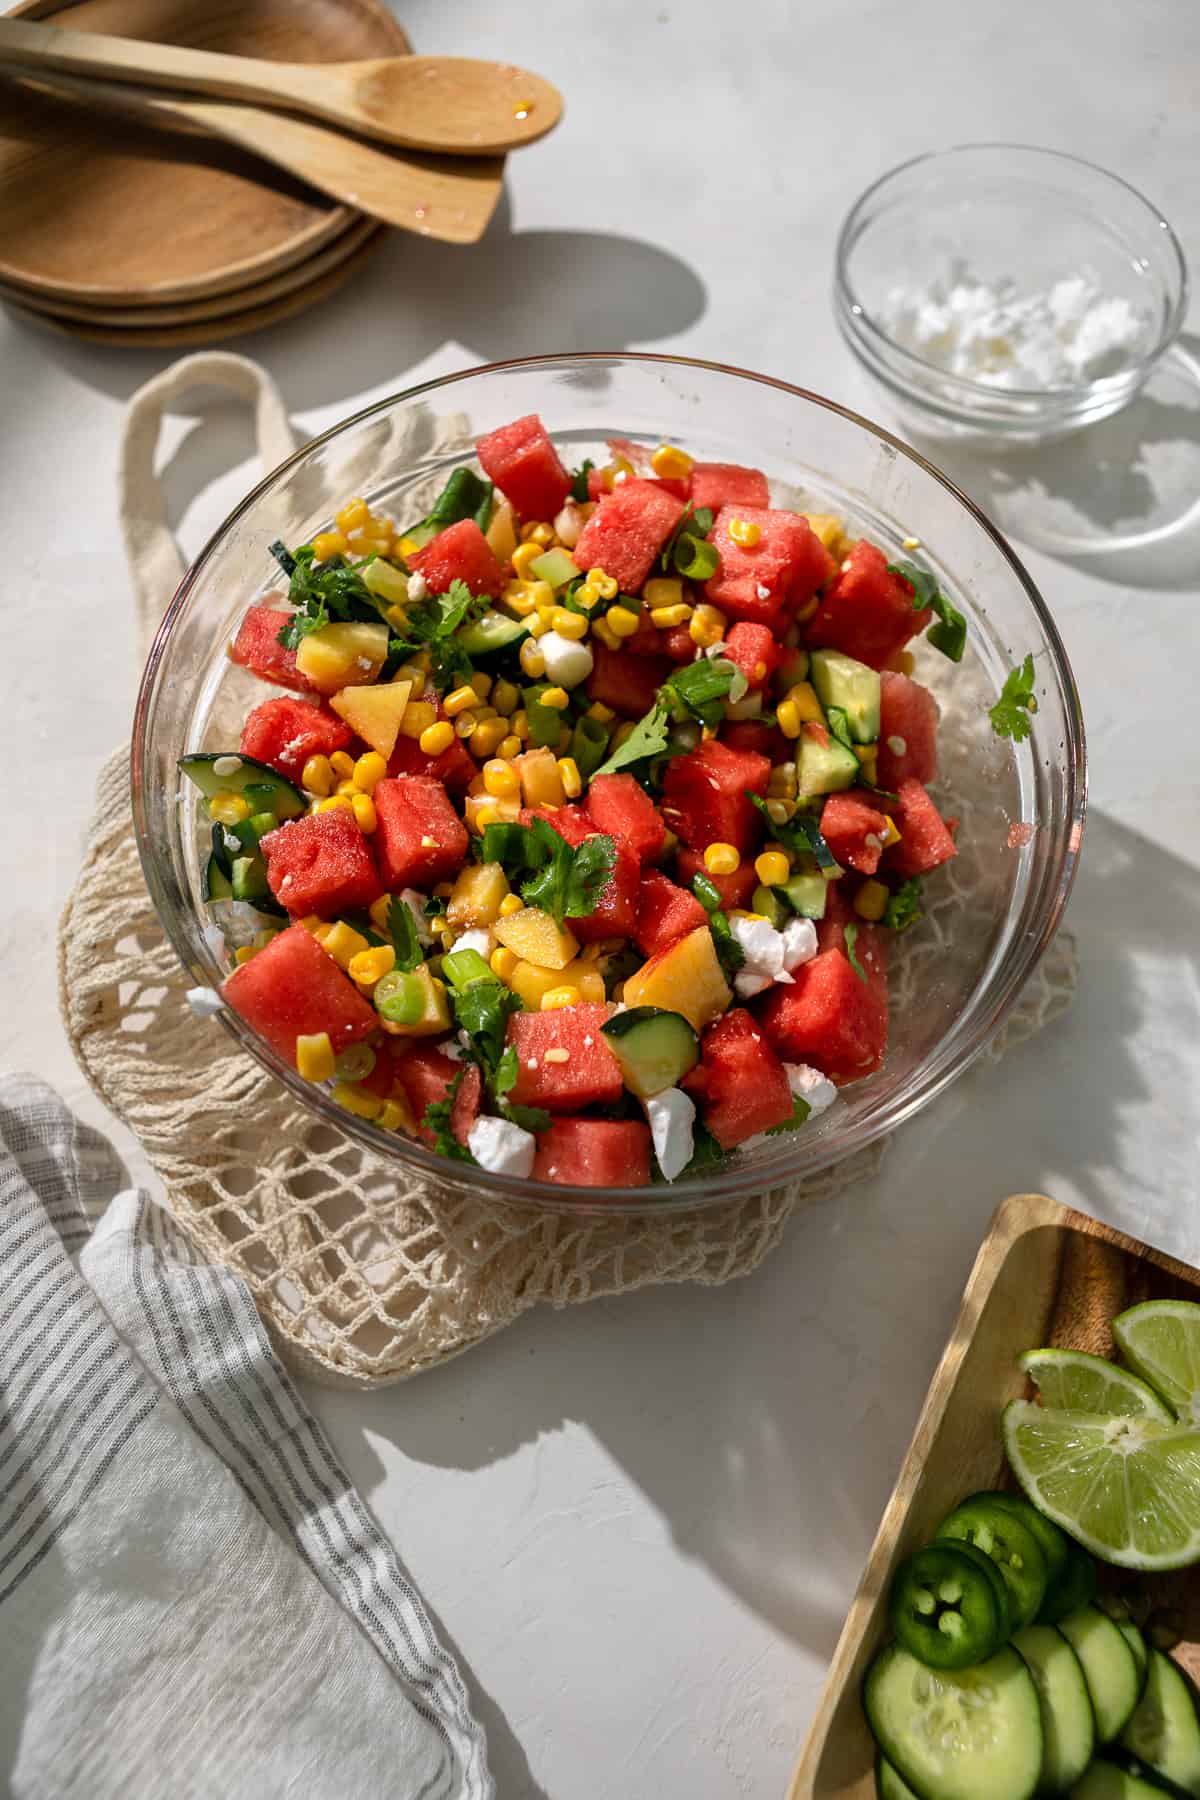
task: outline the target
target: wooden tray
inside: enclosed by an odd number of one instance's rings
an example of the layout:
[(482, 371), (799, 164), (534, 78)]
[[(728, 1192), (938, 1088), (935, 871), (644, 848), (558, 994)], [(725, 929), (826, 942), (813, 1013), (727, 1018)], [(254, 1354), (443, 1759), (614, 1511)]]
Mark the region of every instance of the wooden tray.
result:
[[(51, 109), (34, 96), (6, 89), (0, 116), (0, 279), (45, 297), (109, 307), (184, 301), (237, 291), (299, 265), (348, 229), (361, 215), (229, 145), (159, 131), (68, 107)], [(315, 62), (409, 53), (412, 45), (381, 0), (29, 0), (14, 13), (70, 27), (280, 60)]]
[[(1168, 1297), (1200, 1300), (1200, 1272), (1040, 1195), (1008, 1198), (998, 1209), (969, 1279), (956, 1323), (926, 1398), (911, 1446), (885, 1513), (844, 1628), (789, 1793), (789, 1800), (874, 1800), (874, 1752), (860, 1704), (861, 1680), (887, 1633), (886, 1598), (894, 1569), (903, 1558), (928, 1540), (952, 1505), (976, 1490), (1011, 1485), (999, 1433), (999, 1415), (1006, 1400), (1030, 1392), (1015, 1360), (1023, 1350), (1050, 1344), (1112, 1356), (1111, 1320), (1123, 1309), (1146, 1299)], [(1200, 1674), (1200, 1569), (1148, 1579), (1105, 1570), (1117, 1590), (1134, 1582), (1158, 1603), (1183, 1609), (1184, 1641), (1175, 1655), (1194, 1677)]]

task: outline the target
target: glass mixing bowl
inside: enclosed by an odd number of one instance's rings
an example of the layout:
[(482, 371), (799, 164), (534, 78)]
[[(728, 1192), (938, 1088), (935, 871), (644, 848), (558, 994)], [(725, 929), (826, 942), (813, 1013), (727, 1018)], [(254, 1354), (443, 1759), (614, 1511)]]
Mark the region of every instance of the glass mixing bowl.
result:
[[(177, 773), (177, 759), (187, 753), (235, 748), (246, 712), (267, 690), (225, 656), (226, 646), (247, 606), (280, 584), (268, 544), (308, 542), (351, 493), (402, 522), (420, 516), (451, 468), (472, 456), (476, 438), (523, 414), (538, 411), (567, 461), (607, 460), (606, 437), (677, 443), (699, 458), (761, 465), (778, 501), (845, 516), (849, 528), (900, 554), (910, 538), (968, 620), (968, 649), (957, 669), (919, 639), (916, 674), (936, 690), (944, 708), (938, 798), (960, 821), (958, 859), (927, 881), (928, 917), (895, 943), (891, 1046), (884, 1068), (815, 1120), (701, 1177), (643, 1189), (578, 1189), (504, 1176), (488, 1176), (345, 1113), (327, 1092), (304, 1081), (228, 1008), (220, 1015), (225, 1028), (319, 1118), (433, 1187), (488, 1189), (511, 1200), (560, 1211), (686, 1209), (746, 1196), (815, 1172), (886, 1134), (925, 1106), (978, 1056), (1005, 1018), (1056, 930), (1075, 874), (1085, 805), (1085, 751), (1078, 695), (1060, 638), (1031, 577), (994, 527), (944, 476), (890, 434), (832, 402), (777, 380), (710, 363), (663, 356), (588, 352), (500, 363), (419, 386), (370, 407), (312, 441), (257, 486), (220, 528), (183, 579), (154, 641), (138, 697), (132, 751), (134, 820), (145, 875), (162, 924), (193, 981), (217, 988), (231, 965), (201, 897), (202, 850), (208, 839), (193, 787)], [(1031, 739), (1019, 745), (993, 735), (987, 715), (1008, 671), (1029, 653), (1036, 667), (1038, 708)]]

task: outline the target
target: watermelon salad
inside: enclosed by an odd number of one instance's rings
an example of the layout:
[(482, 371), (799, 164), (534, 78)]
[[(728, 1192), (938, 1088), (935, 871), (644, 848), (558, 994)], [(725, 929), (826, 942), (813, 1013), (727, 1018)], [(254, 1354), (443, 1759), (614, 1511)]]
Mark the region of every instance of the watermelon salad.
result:
[(243, 940), (216, 1005), (229, 1005), (288, 1063), (359, 1117), (485, 1170), (579, 1187), (631, 1187), (693, 1175), (805, 1122), (882, 1065), (888, 1044), (888, 946), (922, 917), (921, 883), (955, 855), (955, 827), (928, 795), (937, 769), (937, 703), (914, 677), (910, 643), (919, 632), (953, 661), (961, 658), (966, 626), (929, 571), (848, 534), (842, 519), (774, 506), (764, 472), (612, 439), (604, 463), (569, 469), (534, 414), (481, 438), (475, 466), (456, 467), (429, 515), (401, 529), (355, 497), (309, 545), (271, 545), (287, 589), (248, 608), (228, 655), (271, 687), (247, 715), (238, 747), (181, 760), (206, 801), (205, 894), (227, 936)]

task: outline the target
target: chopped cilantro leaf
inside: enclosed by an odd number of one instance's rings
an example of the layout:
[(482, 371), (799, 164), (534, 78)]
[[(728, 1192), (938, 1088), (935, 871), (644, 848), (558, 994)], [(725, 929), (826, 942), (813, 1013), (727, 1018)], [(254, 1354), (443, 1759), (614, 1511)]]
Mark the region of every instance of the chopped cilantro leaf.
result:
[(470, 678), (474, 665), (455, 635), (461, 626), (480, 617), (491, 605), (487, 596), (474, 597), (464, 581), (454, 579), (446, 593), (432, 596), (408, 611), (408, 624), (402, 635), (389, 641), (389, 657), (403, 658), (425, 648), (430, 652), (432, 684), (439, 693)]
[(811, 1106), (801, 1096), (797, 1095), (793, 1098), (793, 1111), (791, 1117), (768, 1129), (766, 1135), (776, 1135), (792, 1131), (803, 1125), (810, 1116)]
[(330, 623), (354, 620), (379, 622), (379, 609), (358, 572), (369, 558), (351, 566), (338, 557), (317, 566), (311, 545), (306, 545), (289, 554), (280, 543), (271, 547), (282, 567), (284, 555), (291, 561), (288, 600), (297, 611), (278, 634), (278, 641), (286, 648), (295, 649), (304, 637)]
[(452, 1080), (443, 1099), (427, 1106), (420, 1123), (435, 1134), (434, 1151), (446, 1157), (474, 1164), (475, 1160), (468, 1149), (457, 1141), (451, 1127), (451, 1117), (455, 1097), (462, 1080), (461, 1070)]
[(550, 1115), (547, 1110), (510, 1102), (506, 1097), (516, 1082), (519, 1073), (516, 1046), (509, 1045), (504, 1050), (496, 1066), (492, 1088), (499, 1110), (513, 1123), (528, 1131), (537, 1132), (547, 1129), (550, 1123)]
[(410, 533), (433, 528), (429, 535), (468, 518), (474, 518), (482, 531), (487, 529), (493, 492), (492, 484), (464, 465), (452, 472), (429, 514), (415, 526), (410, 528)]
[(392, 895), (387, 910), (387, 925), (395, 952), (395, 967), (402, 972), (412, 971), (424, 960), (412, 908), (397, 895)]
[(276, 539), (269, 546), (269, 552), (276, 560), (286, 575), (291, 576), (296, 566), (294, 558), (281, 540)]
[(799, 810), (790, 821), (775, 822), (771, 817), (767, 802), (757, 795), (751, 793), (748, 798), (767, 819), (772, 837), (786, 849), (796, 853), (812, 854), (821, 868), (837, 868), (836, 860), (821, 832), (817, 820), (810, 814)]
[(844, 928), (844, 939), (847, 958), (853, 971), (864, 984), (868, 984), (869, 978), (857, 955), (855, 947), (858, 935), (858, 926), (854, 923), (849, 923)]
[(585, 504), (589, 499), (588, 475), (595, 466), (593, 460), (589, 458), (584, 460), (582, 464), (575, 470), (571, 472), (571, 498), (578, 503)]
[(921, 908), (922, 888), (920, 878), (914, 877), (906, 881), (891, 895), (884, 913), (882, 923), (888, 928), (898, 933), (908, 929), (924, 916)]
[(966, 620), (941, 592), (936, 577), (930, 572), (908, 561), (887, 564), (888, 571), (900, 577), (914, 589), (914, 610), (933, 609), (939, 622), (930, 628), (927, 634), (929, 642), (955, 663), (961, 661), (966, 643)]
[(611, 836), (599, 835), (588, 838), (576, 848), (569, 845), (542, 819), (536, 819), (529, 829), (550, 852), (543, 867), (521, 886), (521, 893), (527, 904), (541, 909), (561, 923), (565, 918), (584, 917), (594, 912), (616, 863), (616, 846)]
[(520, 1007), (519, 997), (500, 982), (478, 980), (461, 991), (450, 987), (449, 994), (459, 1029), (467, 1034), (466, 1054), (476, 1063), (490, 1089), (505, 1049), (505, 1036), (509, 1015)]
[(1024, 663), (1013, 669), (1006, 678), (999, 698), (989, 711), (989, 718), (994, 734), (1020, 743), (1029, 737), (1031, 728), (1030, 715), (1037, 712), (1037, 702), (1034, 690), (1035, 677), (1032, 653), (1026, 656)]
[(635, 726), (633, 731), (596, 771), (596, 775), (612, 773), (645, 759), (662, 755), (668, 751), (668, 729), (670, 714), (668, 705), (660, 698), (653, 707)]

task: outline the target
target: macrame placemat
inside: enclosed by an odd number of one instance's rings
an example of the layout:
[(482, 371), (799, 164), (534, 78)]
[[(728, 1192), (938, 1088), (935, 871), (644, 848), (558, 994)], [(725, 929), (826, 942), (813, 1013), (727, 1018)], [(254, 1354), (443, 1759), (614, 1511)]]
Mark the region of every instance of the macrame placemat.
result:
[[(794, 1207), (833, 1195), (877, 1172), (886, 1147), (881, 1141), (802, 1183), (772, 1189), (752, 1199), (691, 1213), (569, 1219), (404, 1174), (312, 1117), (214, 1023), (198, 1023), (185, 1002), (189, 980), (160, 928), (143, 880), (132, 831), (127, 747), (103, 765), (82, 871), (60, 922), (60, 1001), (68, 1036), (85, 1075), (103, 1102), (135, 1133), (164, 1182), (172, 1212), (208, 1258), (228, 1264), (246, 1281), (281, 1355), (298, 1373), (328, 1386), (367, 1389), (405, 1379), (475, 1345), (542, 1301), (560, 1307), (665, 1281), (718, 1284), (750, 1273), (777, 1244)], [(282, 401), (264, 372), (242, 358), (211, 354), (186, 358), (133, 397), (122, 462), (121, 505), (142, 634), (146, 642), (183, 567), (167, 525), (152, 458), (166, 404), (194, 385), (218, 385), (254, 402), (262, 457), (269, 467), (293, 447)], [(994, 1059), (1041, 1029), (1068, 1006), (1078, 977), (1073, 939), (1062, 930), (987, 1054)]]

